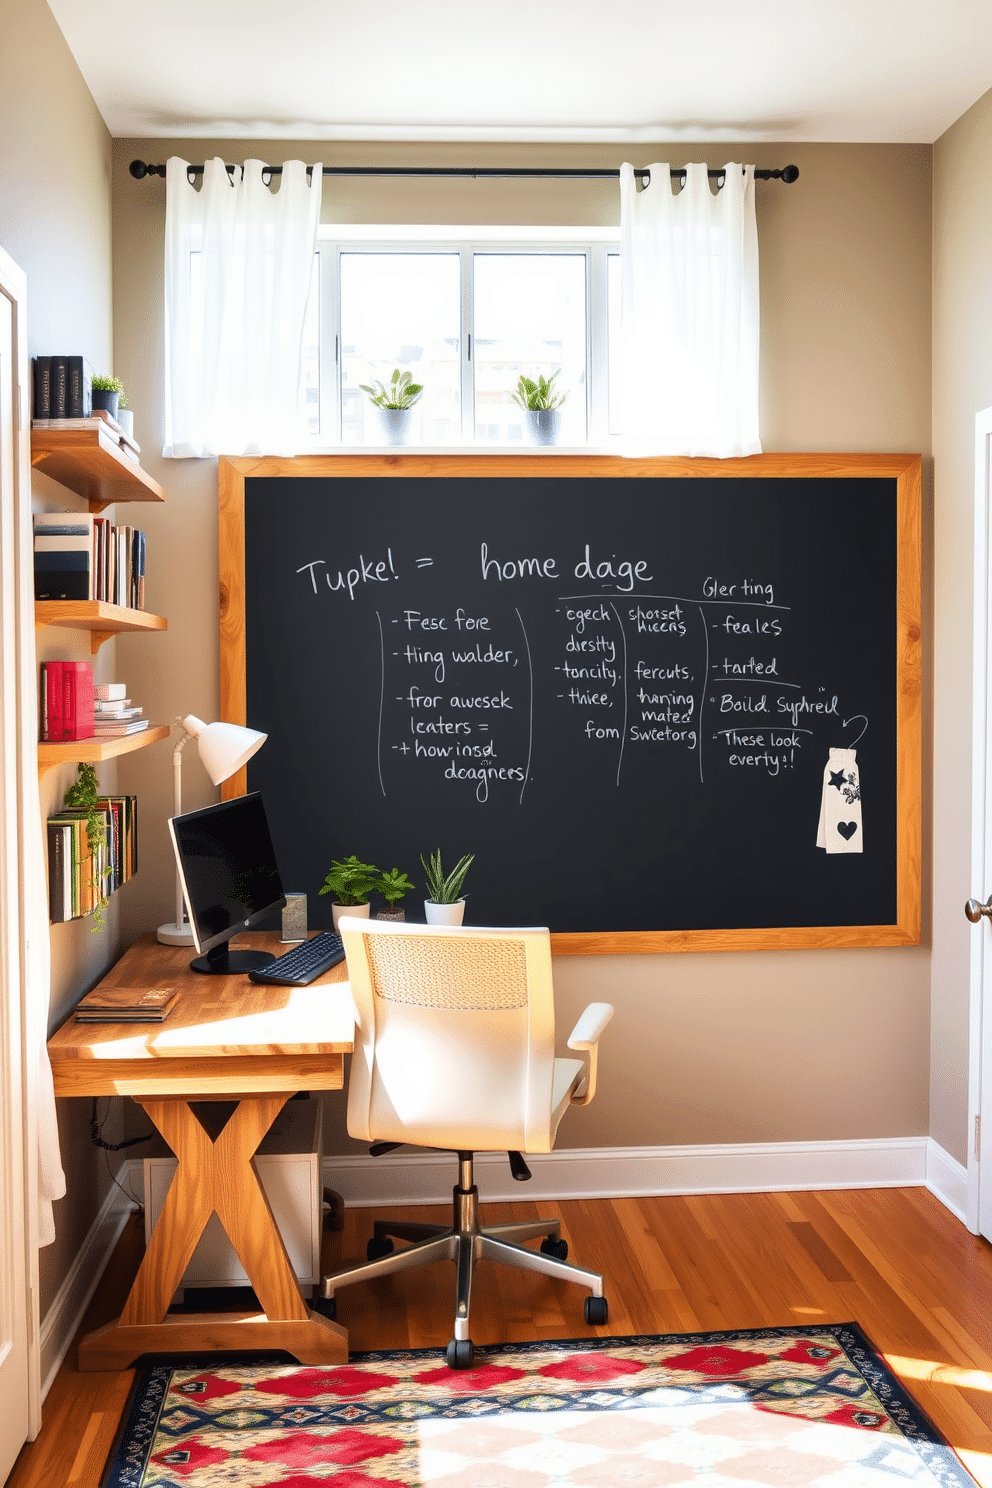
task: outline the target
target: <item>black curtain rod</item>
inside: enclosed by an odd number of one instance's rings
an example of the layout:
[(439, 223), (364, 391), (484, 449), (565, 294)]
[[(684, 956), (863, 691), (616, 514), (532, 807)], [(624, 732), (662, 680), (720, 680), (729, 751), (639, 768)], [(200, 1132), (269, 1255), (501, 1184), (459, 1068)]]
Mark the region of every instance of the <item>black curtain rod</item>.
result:
[[(584, 179), (619, 179), (619, 169), (590, 168), (434, 167), (376, 167), (323, 165), (323, 176), (335, 175), (373, 177), (447, 177), (492, 178)], [(755, 178), (761, 180), (780, 180), (790, 185), (799, 178), (799, 168), (793, 164), (779, 169), (755, 169)], [(148, 176), (166, 177), (166, 164), (149, 164), (134, 159), (128, 167), (133, 178), (142, 179)], [(722, 168), (709, 168), (708, 178), (717, 179), (726, 174)], [(265, 173), (276, 175), (282, 174), (282, 166), (264, 166)], [(190, 165), (188, 175), (202, 175), (203, 165)], [(670, 172), (673, 179), (685, 176), (685, 168), (672, 168)], [(649, 169), (634, 169), (634, 175), (642, 179), (650, 175)], [(239, 167), (226, 165), (227, 172), (233, 174)]]

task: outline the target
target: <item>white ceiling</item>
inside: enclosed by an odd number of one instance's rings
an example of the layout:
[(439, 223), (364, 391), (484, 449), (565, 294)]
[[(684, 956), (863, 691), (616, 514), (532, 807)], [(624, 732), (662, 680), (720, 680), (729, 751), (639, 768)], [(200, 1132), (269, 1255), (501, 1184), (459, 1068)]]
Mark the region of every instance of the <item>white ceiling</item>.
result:
[(79, 0), (48, 1), (113, 136), (321, 139), (622, 142), (723, 140), (932, 142), (992, 85), (992, 0), (578, 0), (546, 8), (466, 0), (424, 0), (376, 6), (350, 0), (145, 0), (104, 14)]

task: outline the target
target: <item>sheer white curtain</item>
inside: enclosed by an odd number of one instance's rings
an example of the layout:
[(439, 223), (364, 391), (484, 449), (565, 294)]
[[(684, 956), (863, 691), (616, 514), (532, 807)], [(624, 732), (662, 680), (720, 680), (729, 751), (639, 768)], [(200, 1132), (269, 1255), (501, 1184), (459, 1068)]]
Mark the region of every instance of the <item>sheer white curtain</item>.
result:
[(727, 163), (720, 191), (711, 189), (705, 164), (688, 164), (682, 191), (673, 192), (669, 164), (651, 164), (649, 185), (640, 191), (631, 164), (621, 166), (622, 379), (624, 450), (631, 455), (739, 456), (760, 453), (758, 424), (759, 293), (753, 167)]
[(206, 162), (201, 190), (189, 183), (187, 162), (174, 157), (168, 161), (165, 261), (165, 455), (295, 454), (304, 438), (299, 403), (303, 325), (312, 279), (322, 191), (322, 165), (314, 164), (310, 182), (302, 161), (286, 162), (275, 190), (265, 184), (263, 162), (248, 159), (233, 181), (219, 157)]

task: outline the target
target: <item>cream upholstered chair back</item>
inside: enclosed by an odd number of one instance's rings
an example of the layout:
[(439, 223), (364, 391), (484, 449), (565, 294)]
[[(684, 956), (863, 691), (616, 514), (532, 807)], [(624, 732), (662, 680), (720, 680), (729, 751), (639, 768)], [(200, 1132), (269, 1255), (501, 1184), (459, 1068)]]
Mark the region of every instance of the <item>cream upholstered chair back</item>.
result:
[(549, 931), (540, 928), (502, 929), (408, 925), (345, 917), (339, 922), (358, 1021), (349, 1085), (348, 1128), (350, 1135), (366, 1141), (392, 1141), (469, 1151), (487, 1150), (550, 1151), (561, 1111), (555, 1111), (554, 1011)]

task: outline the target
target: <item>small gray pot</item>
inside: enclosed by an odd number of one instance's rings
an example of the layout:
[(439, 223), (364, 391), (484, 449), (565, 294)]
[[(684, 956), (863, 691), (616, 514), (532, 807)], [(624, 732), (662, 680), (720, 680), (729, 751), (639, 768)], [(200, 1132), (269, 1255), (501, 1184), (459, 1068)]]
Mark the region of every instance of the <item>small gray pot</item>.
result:
[(402, 445), (407, 443), (412, 429), (413, 409), (378, 408), (377, 412), (384, 441), (391, 445)]
[(94, 410), (101, 409), (109, 413), (116, 422), (118, 416), (119, 392), (106, 389), (92, 388), (92, 406)]
[(527, 410), (527, 419), (532, 442), (539, 445), (546, 446), (555, 445), (558, 441), (561, 418), (560, 410), (556, 409), (546, 410)]

